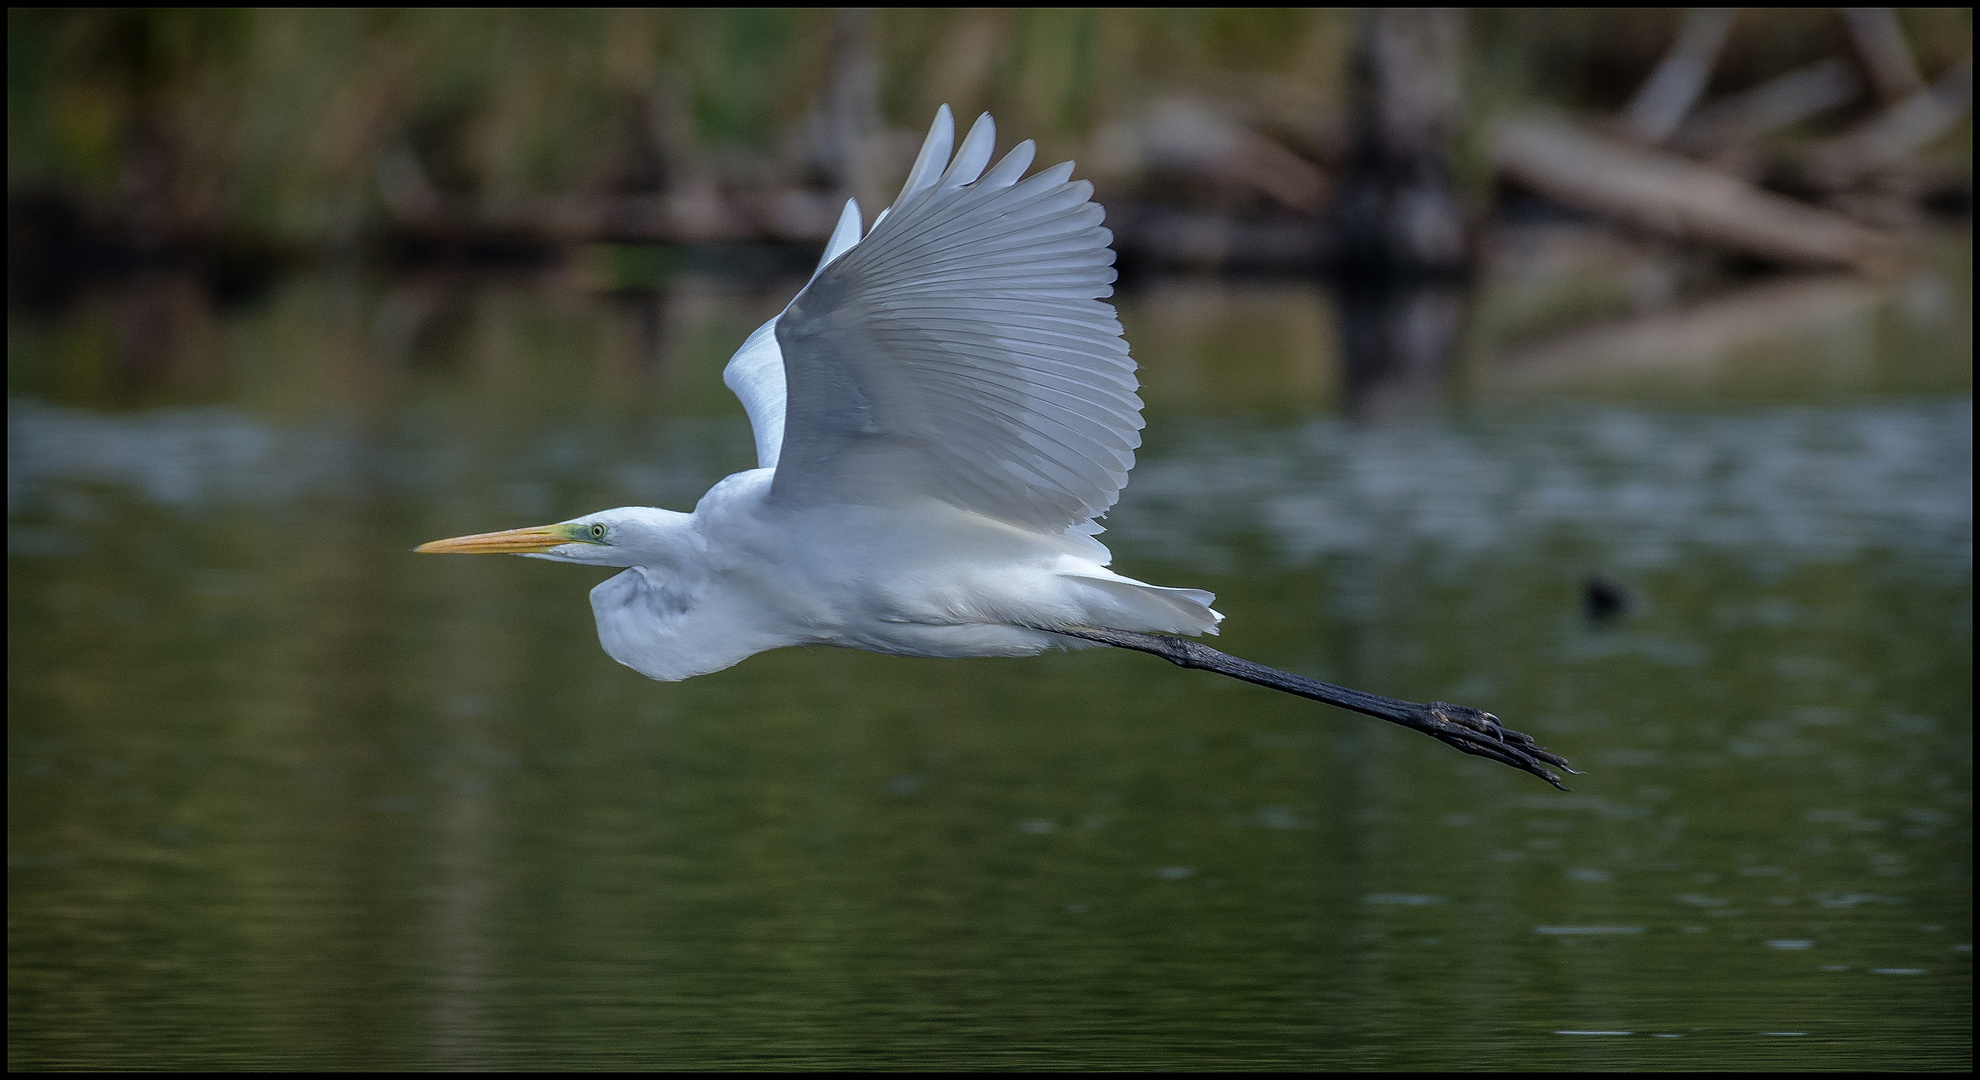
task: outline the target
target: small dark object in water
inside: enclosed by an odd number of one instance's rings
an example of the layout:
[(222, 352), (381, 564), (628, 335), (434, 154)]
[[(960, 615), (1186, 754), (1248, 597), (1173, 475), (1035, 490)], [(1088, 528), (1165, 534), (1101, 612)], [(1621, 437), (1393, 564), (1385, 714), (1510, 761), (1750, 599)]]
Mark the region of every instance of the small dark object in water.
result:
[(1628, 587), (1600, 573), (1590, 574), (1585, 584), (1584, 605), (1588, 619), (1598, 622), (1607, 621), (1629, 613), (1635, 606), (1635, 596)]

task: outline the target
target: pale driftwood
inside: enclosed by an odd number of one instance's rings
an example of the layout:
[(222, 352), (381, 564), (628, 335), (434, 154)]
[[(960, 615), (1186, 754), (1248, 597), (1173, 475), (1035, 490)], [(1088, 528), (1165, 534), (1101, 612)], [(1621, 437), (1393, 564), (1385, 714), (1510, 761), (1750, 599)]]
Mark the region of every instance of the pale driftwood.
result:
[(1898, 103), (1923, 90), (1925, 85), (1893, 8), (1844, 8), (1843, 12), (1854, 44), (1877, 89), (1879, 97), (1887, 103)]
[(1732, 23), (1734, 10), (1719, 8), (1697, 8), (1687, 13), (1671, 49), (1655, 68), (1625, 110), (1623, 126), (1632, 136), (1651, 144), (1662, 142), (1675, 132), (1703, 93)]
[(1557, 201), (1663, 235), (1792, 264), (1846, 267), (1881, 274), (1902, 266), (1902, 251), (1892, 238), (1835, 214), (1765, 191), (1720, 170), (1672, 155), (1599, 137), (1561, 121), (1534, 119), (1501, 124), (1493, 140), (1494, 164), (1503, 175)]
[(1793, 126), (1816, 115), (1849, 102), (1860, 93), (1860, 81), (1848, 63), (1832, 58), (1791, 72), (1704, 107), (1680, 130), (1672, 145), (1690, 154), (1707, 154), (1744, 144), (1767, 134)]
[(1843, 189), (1872, 172), (1894, 164), (1948, 131), (1972, 106), (1972, 58), (1971, 53), (1946, 72), (1933, 87), (1921, 91), (1808, 154), (1806, 173), (1808, 180), (1820, 188)]
[(1254, 190), (1294, 212), (1309, 215), (1321, 210), (1329, 190), (1328, 175), (1299, 155), (1254, 130), (1224, 107), (1199, 98), (1178, 95), (1154, 100), (1142, 114), (1106, 125), (1090, 140), (1091, 152), (1081, 157), (1082, 170), (1097, 182), (1131, 180), (1153, 172), (1192, 175), (1234, 188)]

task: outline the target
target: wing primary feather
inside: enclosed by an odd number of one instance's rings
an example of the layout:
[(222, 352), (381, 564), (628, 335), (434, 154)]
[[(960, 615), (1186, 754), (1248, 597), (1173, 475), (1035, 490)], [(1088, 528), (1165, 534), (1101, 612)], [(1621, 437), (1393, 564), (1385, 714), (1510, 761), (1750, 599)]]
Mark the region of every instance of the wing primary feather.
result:
[(948, 162), (954, 141), (954, 124), (951, 109), (945, 102), (939, 109), (900, 194), (892, 205), (896, 207), (927, 188), (934, 186)]
[[(1069, 237), (1053, 237), (1022, 247), (998, 250), (974, 260), (964, 251), (945, 257), (939, 262), (930, 261), (929, 269), (933, 271), (945, 270), (953, 266), (973, 266), (988, 271), (1014, 266), (1035, 267), (1040, 270), (1112, 266), (1112, 253), (1090, 235), (1083, 236), (1076, 234)], [(1071, 256), (1088, 256), (1090, 261), (1074, 261)]]
[[(926, 242), (930, 237), (969, 226), (1008, 221), (1011, 228), (1031, 223), (1089, 201), (1092, 189), (1088, 181), (1066, 184), (1072, 166), (1067, 162), (1002, 190), (965, 182), (964, 186), (951, 186), (947, 180), (965, 163), (963, 155), (974, 152), (967, 141), (941, 183), (920, 197), (905, 198), (876, 217), (870, 237), (900, 208), (904, 213), (896, 219), (895, 234), (888, 237), (888, 246), (898, 254), (917, 242)], [(996, 210), (983, 218), (971, 217), (963, 208), (976, 211), (975, 205), (996, 197)], [(1040, 177), (1058, 176), (1055, 184), (1039, 184)], [(1103, 219), (1105, 213), (1095, 206), (1094, 224)], [(984, 127), (980, 121), (969, 137), (975, 139)], [(973, 168), (980, 172), (983, 163), (979, 161)], [(987, 162), (987, 147), (980, 156)]]
[[(1093, 211), (1089, 216), (1093, 225), (1104, 219), (1104, 210), (1090, 205), (1091, 185), (1086, 181), (1058, 185), (1055, 191), (1048, 185), (1037, 185), (1035, 176), (1005, 191), (1011, 201), (999, 207), (996, 213), (968, 217), (962, 221), (945, 219), (938, 209), (921, 200), (900, 221), (886, 246), (895, 257), (907, 254), (914, 245), (940, 238), (946, 239), (962, 230), (987, 228), (994, 232), (1032, 225), (1086, 204)], [(951, 195), (957, 188), (946, 192), (932, 193), (927, 197), (931, 201), (941, 195)], [(959, 189), (963, 195), (975, 192), (977, 187)], [(880, 221), (876, 220), (874, 228), (879, 229)]]
[(957, 143), (952, 111), (938, 112), (899, 196), (861, 239), (838, 251), (837, 235), (820, 270), (771, 330), (790, 386), (786, 437), (771, 494), (782, 502), (932, 497), (1026, 526), (1091, 534), (1099, 529), (1089, 520), (1113, 506), (1134, 462), (1143, 424), (1133, 362), (1113, 308), (1104, 302), (1117, 276), (1103, 209), (1092, 203), (1091, 183), (1073, 179), (1070, 161), (1025, 177), (1036, 156), (1036, 144), (1026, 139), (992, 165), (996, 128), (985, 113)]
[(884, 252), (877, 252), (863, 260), (863, 270), (882, 275), (894, 274), (896, 266), (915, 265), (916, 282), (930, 260), (938, 260), (942, 266), (966, 264), (981, 259), (986, 267), (1000, 265), (989, 260), (1002, 259), (1017, 255), (1038, 259), (1037, 272), (1043, 272), (1058, 268), (1046, 263), (1055, 255), (1068, 254), (1090, 255), (1094, 266), (1111, 266), (1115, 260), (1107, 244), (1112, 232), (1082, 221), (1067, 221), (1064, 228), (1040, 228), (1013, 244), (998, 244), (993, 237), (983, 237), (983, 242), (963, 249), (970, 236), (937, 235), (904, 243), (896, 236)]
[[(1005, 189), (989, 188), (980, 182), (966, 187), (945, 189), (939, 194), (946, 197), (949, 216), (942, 216), (933, 206), (925, 208), (924, 226), (951, 229), (963, 229), (989, 220), (1015, 227), (1034, 222), (1088, 202), (1092, 190), (1089, 181), (1049, 184), (1037, 183), (1042, 173)], [(1094, 206), (1102, 218), (1105, 212)]]
[(1036, 146), (1034, 141), (1028, 139), (1021, 142), (1014, 148), (978, 182), (981, 187), (992, 190), (1010, 187), (1020, 179), (1035, 157)]
[[(979, 381), (973, 388), (955, 389), (938, 386), (921, 386), (921, 394), (927, 398), (953, 401), (960, 411), (992, 404), (998, 405), (998, 415), (1010, 426), (1028, 429), (1040, 438), (1063, 449), (1068, 455), (1087, 462), (1110, 473), (1119, 469), (1123, 478), (1132, 458), (1132, 446), (1112, 447), (1070, 421), (1070, 417), (1055, 416), (1040, 410), (1022, 394), (987, 392), (989, 385)], [(1070, 441), (1040, 427), (1041, 423), (1068, 433)], [(1106, 461), (1078, 445), (1082, 441), (1088, 442)], [(1127, 462), (1120, 460), (1122, 454), (1127, 454)]]
[(977, 180), (990, 158), (995, 143), (995, 124), (989, 113), (984, 112), (976, 121), (958, 149), (954, 159), (941, 177), (940, 186), (945, 189), (963, 187)]
[(1014, 254), (1037, 259), (1064, 253), (1090, 254), (1099, 259), (1101, 265), (1111, 265), (1115, 259), (1108, 245), (1112, 232), (1087, 222), (1098, 219), (1089, 215), (1077, 215), (1088, 220), (1077, 220), (1069, 213), (1061, 221), (1030, 230), (1006, 243), (1002, 237), (985, 237), (984, 242), (973, 247), (962, 246), (999, 223), (992, 222), (974, 226), (961, 233), (930, 238), (927, 246), (948, 249), (935, 256), (945, 265), (962, 261), (1007, 257)]
[[(977, 373), (972, 378), (981, 386), (999, 386), (1023, 395), (1028, 395), (1085, 419), (1093, 419), (1085, 414), (1086, 410), (1103, 413), (1128, 426), (1126, 430), (1113, 435), (1126, 449), (1136, 445), (1130, 434), (1141, 426), (1139, 418), (1129, 414), (1127, 402), (1109, 401), (1104, 398), (1087, 396), (1080, 392), (1095, 389), (1089, 385), (1062, 378), (1051, 377), (1026, 381), (1012, 377), (993, 378)], [(1019, 404), (1024, 404), (1024, 398), (1012, 399)], [(1139, 400), (1130, 398), (1136, 406)]]
[(826, 266), (857, 244), (860, 239), (863, 225), (861, 212), (856, 199), (849, 199), (828, 241), (813, 278), (824, 271)]
[[(1091, 436), (1068, 423), (1028, 408), (1023, 401), (1013, 402), (1004, 395), (978, 393), (973, 395), (953, 391), (928, 389), (923, 392), (928, 395), (956, 401), (959, 406), (968, 407), (983, 404), (980, 399), (999, 400), (1026, 412), (1031, 417), (1069, 432), (1074, 436), (1074, 442), (1069, 442), (1044, 430), (1035, 423), (1026, 422), (1021, 425), (1041, 439), (1061, 448), (1069, 454), (1109, 472), (1120, 470), (1124, 478), (1126, 472), (1116, 455), (1128, 450), (1112, 451), (1100, 443), (1102, 451), (1110, 460), (1104, 461), (1089, 454), (1073, 443), (1081, 439), (1092, 441)], [(1022, 418), (1005, 413), (1001, 417), (1013, 427), (1018, 427)]]

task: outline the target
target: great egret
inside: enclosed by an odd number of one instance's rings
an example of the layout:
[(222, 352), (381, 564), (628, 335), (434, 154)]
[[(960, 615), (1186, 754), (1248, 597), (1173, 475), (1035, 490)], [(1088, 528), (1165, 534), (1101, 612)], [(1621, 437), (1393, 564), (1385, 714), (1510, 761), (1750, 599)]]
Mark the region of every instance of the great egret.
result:
[(674, 681), (727, 668), (756, 653), (788, 645), (821, 644), (924, 657), (1015, 656), (1102, 644), (1136, 650), (1389, 720), (1561, 785), (1546, 765), (1568, 766), (1485, 711), (1440, 702), (1424, 705), (1367, 694), (1251, 663), (1172, 635), (1217, 632), (1211, 593), (1151, 585), (1113, 572), (1096, 523), (1125, 485), (1143, 424), (1133, 361), (1111, 305), (1114, 254), (1089, 182), (1072, 180), (1070, 161), (1025, 178), (1036, 148), (1027, 139), (989, 169), (996, 129), (985, 113), (955, 150), (952, 116), (942, 106), (898, 197), (864, 234), (858, 203), (848, 201), (812, 278), (785, 309), (747, 337), (723, 373), (752, 421), (759, 467), (722, 479), (688, 512), (625, 506), (550, 525), (431, 541), (417, 552), (507, 554), (626, 569), (590, 591), (601, 644), (612, 658), (656, 680)]

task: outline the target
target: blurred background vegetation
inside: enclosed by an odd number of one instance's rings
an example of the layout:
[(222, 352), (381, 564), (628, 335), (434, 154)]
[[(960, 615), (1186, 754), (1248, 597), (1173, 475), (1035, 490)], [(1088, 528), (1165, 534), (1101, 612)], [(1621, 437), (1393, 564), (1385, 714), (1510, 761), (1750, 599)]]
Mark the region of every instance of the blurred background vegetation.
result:
[[(1105, 200), (1148, 194), (1237, 214), (1261, 206), (1317, 213), (1346, 153), (1357, 18), (1353, 11), (1277, 9), (1049, 10), (383, 10), (9, 9), (8, 170), (11, 245), (94, 241), (100, 258), (144, 261), (195, 248), (251, 261), (342, 251), (394, 251), (392, 235), (465, 229), (487, 242), (585, 237), (816, 242), (842, 192), (885, 199), (938, 104), (995, 113), (1006, 132), (1038, 138), (1043, 161), (1077, 157)], [(1476, 134), (1498, 116), (1541, 106), (1593, 115), (1621, 110), (1673, 43), (1681, 10), (1477, 10), (1465, 26), (1460, 186), (1474, 202), (1487, 191)], [(1711, 71), (1707, 101), (1828, 58), (1855, 55), (1837, 9), (1753, 9), (1740, 12)], [(1971, 9), (1905, 9), (1897, 16), (1927, 80), (1970, 52)], [(1249, 168), (1197, 118), (1229, 118), (1279, 149)], [(1879, 105), (1862, 94), (1787, 133), (1804, 141), (1843, 130)], [(1970, 159), (1970, 122), (1963, 120), (1932, 151), (1957, 167)]]

